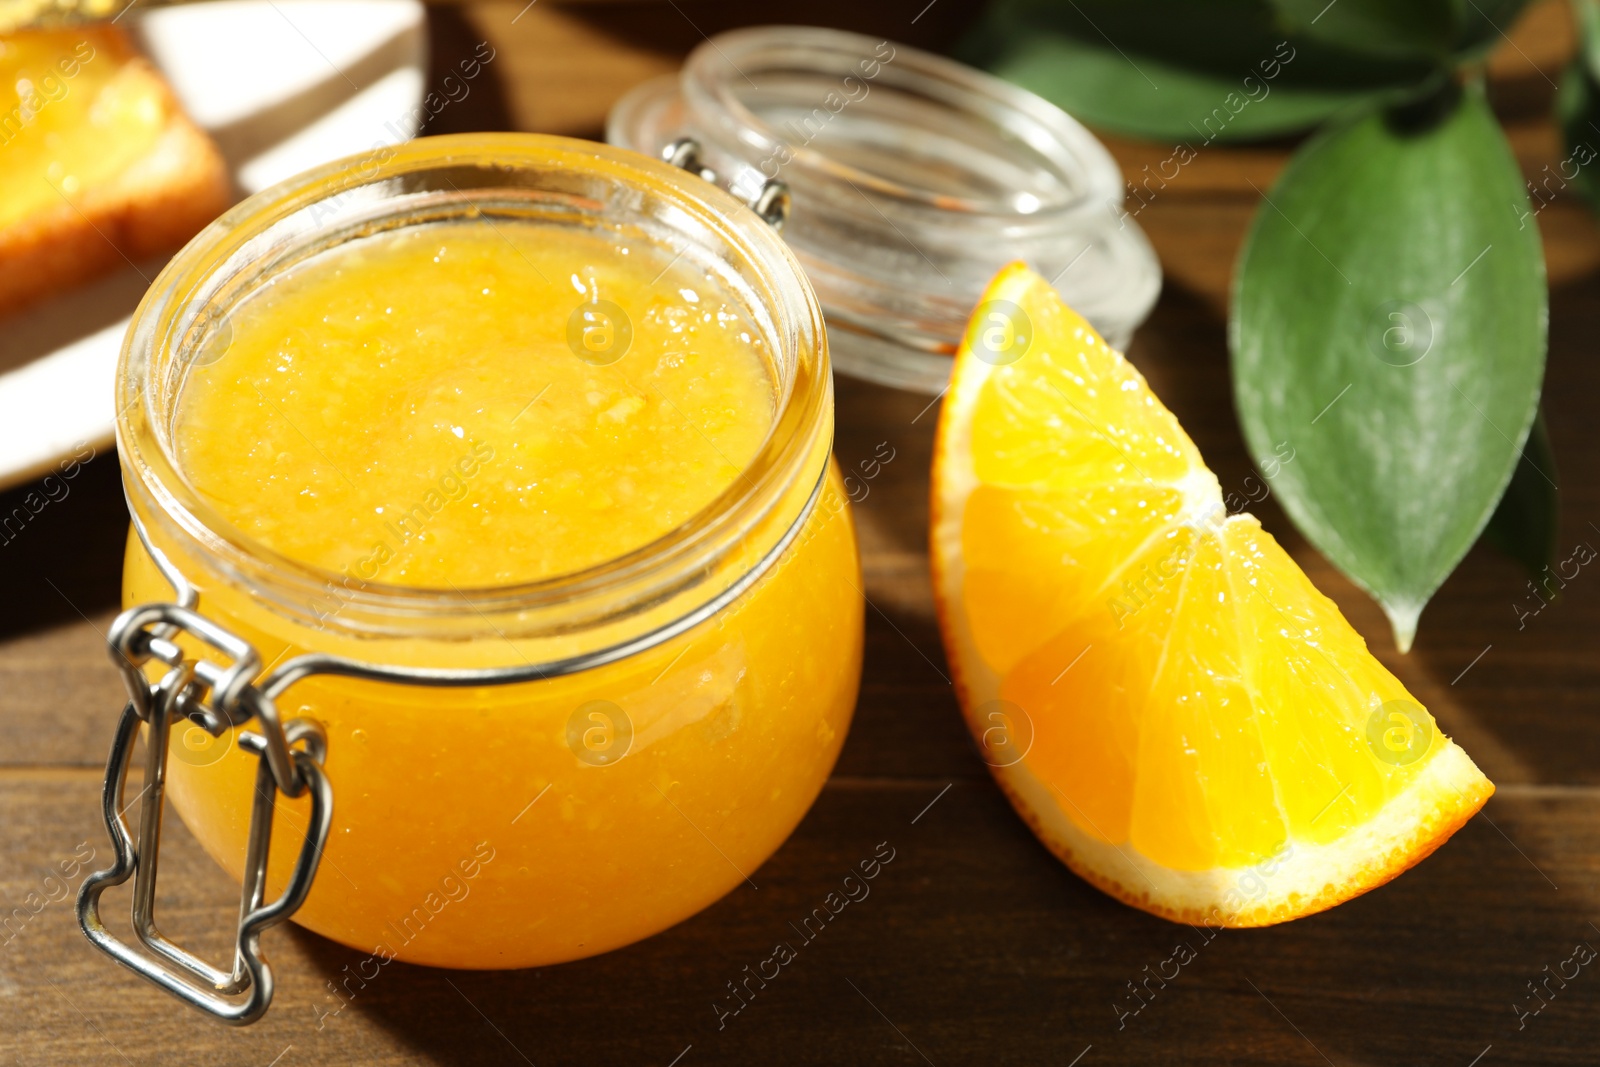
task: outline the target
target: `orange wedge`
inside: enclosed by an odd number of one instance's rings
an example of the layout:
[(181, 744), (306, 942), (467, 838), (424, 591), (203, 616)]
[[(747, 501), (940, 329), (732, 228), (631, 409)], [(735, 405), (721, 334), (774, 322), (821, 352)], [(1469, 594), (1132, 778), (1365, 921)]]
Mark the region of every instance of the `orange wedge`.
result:
[[(943, 636), (968, 724), (1002, 788), (1039, 838), (1077, 874), (1122, 901), (1172, 920), (1217, 926), (1265, 925), (1315, 913), (1384, 883), (1430, 854), (1484, 804), (1494, 787), (1393, 675), (1372, 656), (1361, 638), (1252, 515), (1227, 513), (1219, 485), (1187, 435), (1134, 368), (1026, 266), (1014, 263), (995, 277), (976, 311), (956, 361), (937, 432), (930, 551)], [(1292, 440), (1273, 462), (1292, 462)]]

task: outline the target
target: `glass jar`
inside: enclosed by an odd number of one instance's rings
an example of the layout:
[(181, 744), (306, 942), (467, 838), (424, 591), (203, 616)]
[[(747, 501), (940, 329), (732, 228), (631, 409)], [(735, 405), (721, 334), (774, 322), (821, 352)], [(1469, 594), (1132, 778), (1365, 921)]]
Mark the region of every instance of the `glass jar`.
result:
[(651, 155), (683, 137), (698, 141), (708, 165), (746, 199), (771, 179), (788, 184), (794, 204), (784, 235), (810, 276), (825, 312), (834, 364), (841, 372), (904, 388), (939, 393), (948, 381), (951, 360), (982, 291), (1002, 265), (1023, 259), (1039, 272), (1116, 347), (1123, 350), (1159, 295), (1160, 269), (1152, 248), (1123, 206), (1125, 183), (1112, 157), (1092, 134), (1053, 104), (1017, 86), (944, 57), (876, 38), (824, 28), (771, 26), (725, 32), (698, 45), (680, 72), (644, 83), (619, 101), (608, 118), (607, 140)]
[[(111, 634), (133, 694), (108, 775), (106, 812), (120, 864), (87, 882), (79, 913), (91, 938), (143, 975), (234, 1023), (258, 1016), (271, 989), (256, 943), (280, 887), (298, 923), (378, 959), (460, 968), (519, 968), (575, 959), (631, 943), (692, 915), (746, 879), (801, 820), (833, 766), (850, 721), (860, 674), (863, 604), (853, 528), (832, 449), (832, 385), (819, 307), (798, 263), (766, 222), (718, 188), (674, 166), (604, 145), (529, 134), (437, 137), (327, 165), (248, 199), (208, 228), (164, 269), (136, 313), (118, 370), (118, 445), (134, 528), (127, 544), (124, 614)], [(188, 370), (227, 348), (230, 310), (315, 253), (382, 231), (463, 218), (657, 241), (736, 292), (772, 356), (775, 421), (754, 462), (712, 505), (653, 543), (592, 568), (510, 588), (424, 589), (363, 581), (287, 559), (236, 530), (186, 479), (174, 446), (175, 421)], [(206, 850), (246, 886), (235, 966), (211, 972), (153, 932), (154, 856), (163, 790)], [(153, 751), (138, 841), (122, 826), (120, 790), (133, 731), (143, 728)], [(134, 927), (142, 948), (114, 939), (98, 917), (99, 894), (137, 869)], [(263, 822), (272, 841), (263, 884), (254, 871)], [(312, 842), (324, 824), (327, 839), (319, 868)]]

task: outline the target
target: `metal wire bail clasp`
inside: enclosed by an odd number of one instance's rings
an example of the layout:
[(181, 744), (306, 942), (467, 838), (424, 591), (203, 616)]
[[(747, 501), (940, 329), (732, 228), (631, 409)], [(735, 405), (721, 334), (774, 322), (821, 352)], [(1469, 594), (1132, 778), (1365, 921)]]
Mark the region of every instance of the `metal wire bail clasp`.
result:
[[(273, 994), (273, 976), (260, 948), (260, 934), (296, 911), (310, 890), (331, 824), (332, 791), (322, 767), (327, 742), (319, 725), (305, 719), (281, 725), (274, 702), (253, 684), (262, 664), (253, 646), (185, 606), (157, 603), (128, 610), (116, 619), (109, 634), (110, 653), (121, 669), (129, 694), (112, 743), (102, 795), (103, 814), (113, 847), (114, 865), (87, 876), (76, 900), (80, 926), (91, 942), (129, 969), (224, 1022), (237, 1025), (251, 1023), (265, 1013)], [(215, 736), (255, 719), (259, 733), (240, 733), (238, 743), (259, 758), (232, 970), (220, 970), (163, 937), (155, 923), (154, 909), (169, 737), (173, 722), (188, 719)], [(296, 797), (310, 791), (311, 815), (304, 842), (282, 896), (270, 903), (263, 903), (276, 793)], [(131, 917), (136, 944), (116, 938), (104, 925), (99, 906), (103, 891), (126, 881), (134, 875)], [(147, 725), (147, 755), (137, 837), (129, 831), (123, 798), (134, 742), (141, 723)], [(174, 639), (179, 632), (190, 634), (227, 658), (224, 664), (188, 658)], [(141, 669), (153, 660), (169, 668), (152, 684)]]
[[(791, 193), (786, 183), (775, 178), (767, 178), (753, 195), (745, 199), (748, 206), (775, 230), (781, 232), (787, 222), (791, 205)], [(662, 158), (672, 165), (688, 171), (713, 184), (720, 184), (717, 174), (702, 163), (701, 145), (692, 137), (682, 137), (668, 144), (662, 150)]]

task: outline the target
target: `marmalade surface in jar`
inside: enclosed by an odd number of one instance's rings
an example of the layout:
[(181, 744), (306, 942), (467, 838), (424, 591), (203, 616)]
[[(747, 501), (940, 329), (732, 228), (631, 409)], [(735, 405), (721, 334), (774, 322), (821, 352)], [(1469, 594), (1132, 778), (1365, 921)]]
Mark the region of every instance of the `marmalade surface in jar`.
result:
[[(771, 338), (727, 281), (639, 232), (470, 217), (373, 230), (307, 257), (250, 291), (188, 367), (171, 416), (171, 457), (187, 486), (257, 552), (326, 574), (328, 591), (314, 625), (286, 622), (261, 598), (226, 582), (201, 583), (200, 610), (255, 645), (267, 667), (309, 650), (429, 668), (529, 662), (549, 652), (493, 625), (469, 640), (432, 635), (367, 637), (342, 631), (347, 591), (380, 588), (470, 599), (485, 590), (525, 588), (638, 559), (655, 542), (754, 487), (749, 467), (773, 431), (779, 399)], [(809, 478), (784, 499), (812, 499), (782, 551), (735, 601), (679, 635), (578, 673), (507, 685), (444, 689), (322, 676), (297, 683), (278, 700), (283, 718), (314, 718), (328, 733), (326, 772), (334, 788), (333, 829), (315, 884), (295, 921), (375, 957), (454, 967), (523, 967), (579, 958), (636, 941), (691, 915), (745, 880), (799, 823), (832, 767), (849, 724), (859, 682), (862, 604), (854, 534), (837, 472), (827, 459), (831, 406)], [(167, 794), (204, 847), (237, 877), (242, 867), (256, 757), (181, 721), (173, 728)], [(306, 828), (306, 801), (279, 798), (268, 896), (281, 886)], [(124, 594), (127, 605), (170, 599), (172, 593), (136, 536), (130, 537)]]

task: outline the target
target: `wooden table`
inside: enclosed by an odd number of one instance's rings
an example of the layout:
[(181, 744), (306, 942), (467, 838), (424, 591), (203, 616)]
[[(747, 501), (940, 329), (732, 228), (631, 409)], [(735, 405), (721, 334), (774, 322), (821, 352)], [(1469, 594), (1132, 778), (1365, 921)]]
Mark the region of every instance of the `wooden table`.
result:
[[(856, 722), (834, 776), (794, 838), (744, 885), (699, 916), (645, 943), (589, 961), (524, 973), (448, 973), (393, 964), (337, 1016), (325, 985), (361, 955), (288, 926), (267, 935), (280, 986), (270, 1015), (243, 1032), (218, 1027), (114, 967), (82, 941), (69, 902), (48, 902), (47, 873), (80, 850), (108, 851), (96, 809), (102, 762), (121, 695), (101, 637), (116, 609), (124, 520), (115, 457), (96, 459), (0, 556), (0, 896), (8, 910), (46, 899), (39, 913), (0, 931), (0, 1062), (8, 1064), (681, 1064), (1340, 1064), (1590, 1064), (1600, 1061), (1600, 969), (1583, 969), (1519, 1027), (1515, 1007), (1581, 943), (1600, 946), (1600, 677), (1600, 577), (1585, 576), (1522, 630), (1511, 607), (1526, 591), (1516, 566), (1477, 548), (1426, 611), (1416, 651), (1397, 656), (1379, 611), (1307, 548), (1270, 501), (1261, 517), (1499, 786), (1493, 801), (1437, 854), (1394, 883), (1320, 916), (1261, 931), (1201, 935), (1115, 903), (1074, 877), (1037, 844), (995, 789), (966, 738), (947, 679), (925, 572), (927, 470), (934, 415), (924, 398), (840, 380), (838, 459), (852, 466), (886, 440), (897, 455), (857, 509), (869, 599), (866, 671)], [(472, 97), (441, 114), (437, 129), (511, 127), (595, 136), (614, 97), (642, 78), (673, 69), (701, 35), (743, 21), (826, 21), (936, 45), (958, 33), (973, 5), (944, 0), (911, 27), (919, 1), (868, 12), (861, 5), (689, 3), (555, 8), (516, 0), (435, 11), (437, 71), (488, 38), (498, 53)], [(1168, 271), (1165, 293), (1130, 354), (1194, 436), (1226, 487), (1250, 472), (1231, 406), (1224, 333), (1226, 284), (1245, 224), (1291, 148), (1209, 149), (1141, 216)], [(1553, 277), (1547, 403), (1563, 498), (1560, 545), (1600, 541), (1592, 399), (1600, 394), (1600, 236), (1579, 203), (1563, 196), (1540, 216)], [(1493, 60), (1493, 96), (1529, 175), (1563, 156), (1548, 117), (1553, 80), (1572, 45), (1564, 6), (1534, 8)], [(720, 1031), (712, 1002), (881, 841), (897, 853), (873, 888)], [(219, 953), (235, 889), (173, 819), (164, 851), (161, 910), (173, 935)], [(1136, 1014), (1119, 1020), (1116, 1006), (1182, 942), (1197, 955)], [(1112, 142), (1127, 170), (1163, 158), (1164, 147)], [(20, 503), (21, 491), (0, 496), (0, 514)]]

